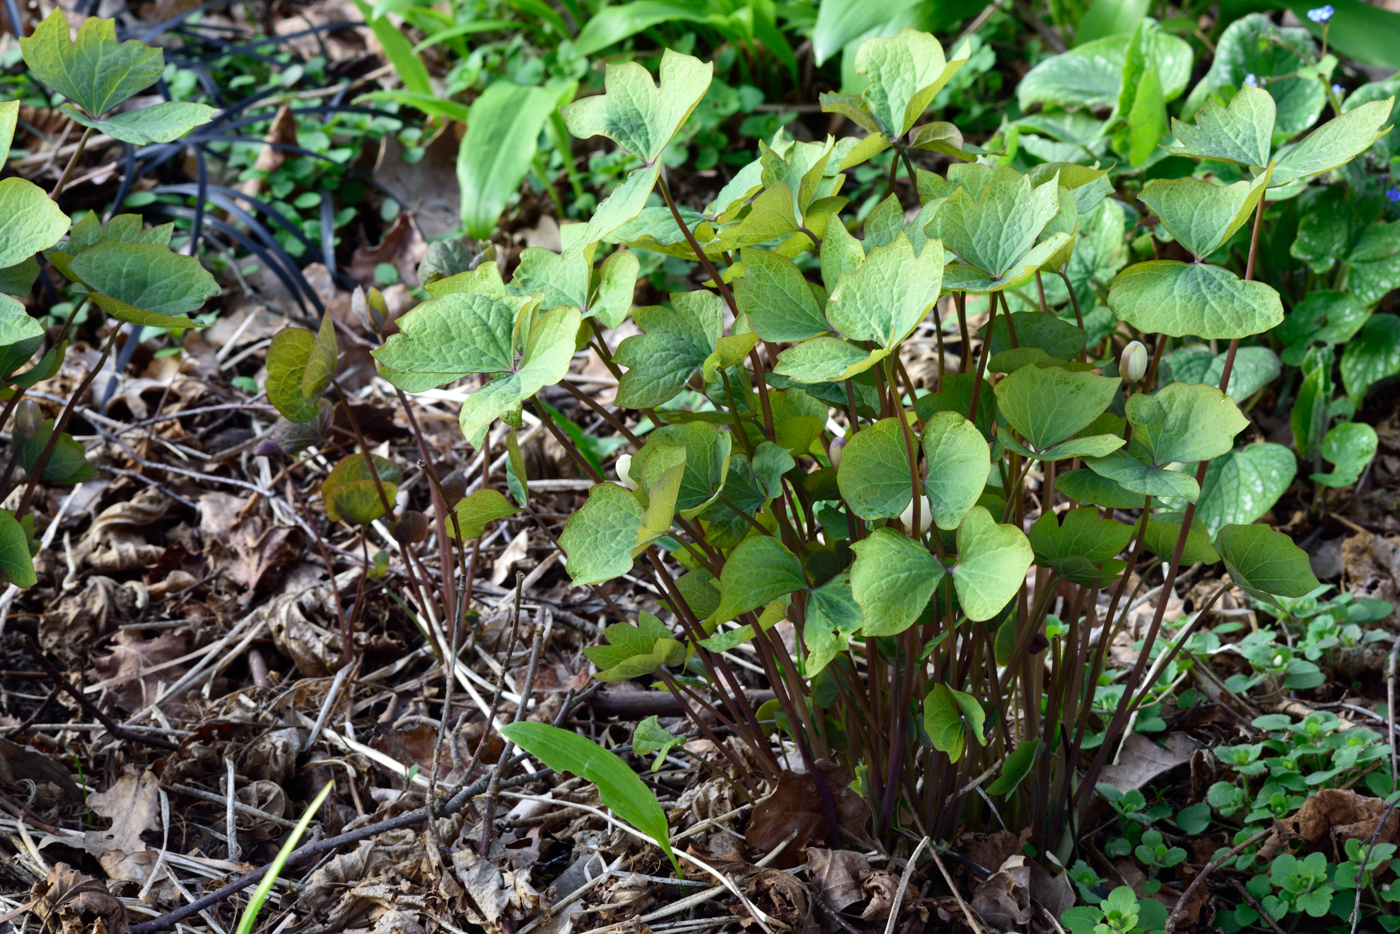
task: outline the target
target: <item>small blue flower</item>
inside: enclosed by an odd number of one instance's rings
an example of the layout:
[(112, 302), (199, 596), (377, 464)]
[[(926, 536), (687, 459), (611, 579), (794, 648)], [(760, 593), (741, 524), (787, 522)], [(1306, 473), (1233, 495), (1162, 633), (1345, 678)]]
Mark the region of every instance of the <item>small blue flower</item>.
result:
[(1393, 202), (1400, 202), (1400, 189), (1392, 187), (1386, 191), (1386, 197)]
[(1244, 78), (1244, 84), (1251, 87), (1258, 87), (1257, 77), (1251, 73)]
[(1331, 88), (1333, 95), (1339, 98), (1343, 97), (1347, 90), (1339, 84), (1333, 84)]
[(1331, 5), (1326, 5), (1308, 11), (1307, 15), (1310, 20), (1315, 23), (1322, 24), (1328, 22), (1335, 12)]

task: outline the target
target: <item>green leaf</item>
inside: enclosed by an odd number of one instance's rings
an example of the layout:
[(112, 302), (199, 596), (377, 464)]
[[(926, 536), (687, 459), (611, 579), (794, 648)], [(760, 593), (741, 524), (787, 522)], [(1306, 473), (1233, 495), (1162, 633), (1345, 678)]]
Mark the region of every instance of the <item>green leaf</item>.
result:
[(1390, 130), (1384, 124), (1390, 115), (1394, 97), (1366, 103), (1327, 122), (1299, 142), (1280, 149), (1271, 185), (1276, 187), (1329, 171), (1348, 162), (1369, 148), (1374, 141)]
[[(567, 258), (579, 255), (588, 245), (607, 238), (641, 214), (646, 205), (662, 169), (662, 163), (658, 161), (654, 164), (635, 170), (599, 205), (572, 245), (565, 247), (564, 254)], [(591, 96), (586, 101), (599, 99)]]
[(826, 317), (833, 328), (849, 339), (873, 341), (888, 350), (904, 339), (923, 318), (938, 298), (942, 281), (943, 247), (938, 240), (927, 241), (917, 258), (907, 236), (901, 233), (891, 244), (873, 249), (859, 268), (842, 276), (833, 288), (825, 309)]
[(958, 563), (949, 571), (953, 576), (959, 603), (968, 619), (979, 622), (993, 618), (1015, 595), (1024, 583), (1026, 573), (1034, 559), (1033, 550), (1025, 534), (1016, 526), (998, 524), (984, 506), (974, 506), (967, 514), (957, 532)]
[(1149, 0), (1093, 0), (1074, 29), (1073, 44), (1077, 46), (1099, 39), (1124, 33), (1132, 33), (1147, 14), (1150, 4)]
[(794, 591), (806, 589), (807, 585), (801, 562), (774, 537), (765, 535), (754, 535), (738, 545), (725, 561), (720, 578), (721, 597), (719, 607), (707, 622), (707, 628), (712, 628)]
[(1264, 16), (1256, 13), (1241, 18), (1230, 24), (1218, 40), (1211, 68), (1189, 95), (1183, 109), (1183, 119), (1189, 119), (1212, 97), (1228, 96), (1232, 89), (1246, 87), (1246, 77), (1252, 74), (1276, 103), (1274, 132), (1285, 138), (1292, 137), (1311, 126), (1326, 103), (1324, 83), (1315, 77), (1299, 77), (1299, 71), (1318, 58), (1316, 47), (1305, 30), (1298, 28), (1278, 28)]
[(640, 757), (655, 753), (652, 769), (653, 774), (658, 772), (673, 748), (686, 742), (683, 737), (677, 737), (661, 726), (657, 715), (652, 715), (639, 722), (633, 731), (632, 752)]
[(880, 420), (864, 428), (852, 437), (842, 452), (837, 478), (842, 497), (856, 515), (868, 520), (898, 517), (912, 499), (912, 484), (905, 438), (898, 419), (889, 418)]
[(1200, 489), (1194, 477), (1182, 471), (1163, 466), (1156, 466), (1147, 463), (1125, 450), (1119, 450), (1105, 456), (1085, 458), (1085, 462), (1092, 471), (1131, 492), (1156, 497), (1169, 497), (1178, 496), (1194, 501), (1199, 497)]
[(1337, 291), (1317, 291), (1311, 293), (1294, 307), (1274, 333), (1286, 345), (1304, 345), (1316, 342), (1332, 344), (1347, 342), (1362, 328), (1370, 314), (1350, 293)]
[(959, 761), (967, 745), (968, 730), (980, 744), (987, 745), (984, 733), (986, 715), (980, 703), (970, 695), (950, 688), (942, 684), (935, 684), (926, 697), (924, 703), (924, 726), (934, 748), (947, 754), (951, 762)]
[(608, 644), (583, 648), (584, 654), (600, 670), (594, 675), (600, 682), (616, 682), (652, 674), (663, 665), (680, 665), (685, 659), (685, 648), (655, 615), (641, 610), (637, 626), (624, 622), (608, 626), (603, 632)]
[[(746, 316), (755, 333), (764, 340), (779, 342), (799, 341), (827, 332), (829, 327), (810, 285), (792, 261), (775, 252), (753, 248), (744, 248), (742, 255), (744, 274), (734, 285), (734, 295), (740, 311)], [(823, 242), (823, 254), (828, 249)]]
[[(465, 541), (474, 539), (480, 535), (489, 522), (516, 514), (518, 510), (505, 496), (496, 490), (487, 488), (480, 490), (462, 499), (453, 507), (461, 533), (461, 538)], [(453, 523), (447, 522), (447, 534), (457, 537)]]
[(1136, 393), (1127, 402), (1127, 418), (1133, 429), (1133, 442), (1143, 445), (1151, 455), (1154, 466), (1163, 467), (1173, 463), (1192, 463), (1220, 456), (1231, 450), (1234, 437), (1250, 423), (1233, 401), (1215, 387), (1198, 384), (1171, 383), (1154, 394)]
[(503, 735), (557, 772), (572, 772), (598, 787), (600, 801), (620, 818), (644, 833), (661, 847), (678, 875), (683, 877), (669, 842), (667, 818), (654, 794), (620, 758), (579, 734), (543, 723), (520, 721), (500, 728)]
[[(1132, 34), (1124, 33), (1081, 44), (1065, 53), (1044, 59), (1022, 78), (1017, 87), (1018, 102), (1024, 111), (1034, 103), (1052, 103), (1066, 109), (1116, 105), (1120, 95), (1128, 50), (1132, 40)], [(1170, 101), (1179, 95), (1189, 80), (1193, 58), (1190, 45), (1175, 36), (1160, 33), (1155, 40), (1154, 58), (1165, 100)]]
[(1162, 260), (1138, 263), (1121, 272), (1111, 283), (1108, 303), (1115, 316), (1143, 332), (1165, 334), (1175, 337), (1193, 335), (1207, 339), (1234, 339), (1265, 332), (1283, 321), (1283, 311), (1278, 293), (1264, 282), (1242, 280), (1221, 266)]
[(515, 359), (515, 322), (521, 305), (471, 292), (451, 292), (441, 288), (459, 277), (439, 281), (439, 295), (395, 319), (400, 331), (371, 353), (381, 365), (381, 371), (390, 382), (402, 389), (413, 392), (444, 385), (469, 374), (502, 372), (512, 369)]
[(559, 545), (567, 557), (566, 567), (574, 584), (578, 586), (601, 583), (630, 572), (633, 562), (633, 549), (637, 539), (637, 532), (644, 518), (644, 508), (632, 493), (616, 484), (604, 482), (593, 486), (584, 505), (570, 516), (559, 539)]
[(713, 73), (713, 65), (668, 49), (662, 55), (659, 86), (643, 66), (634, 62), (607, 65), (605, 72), (605, 94), (587, 97), (561, 107), (560, 112), (570, 133), (584, 140), (597, 135), (606, 136), (650, 166), (654, 165), (679, 128), (684, 123), (708, 89)]
[(304, 397), (311, 400), (319, 399), (329, 386), (332, 379), (339, 353), (333, 315), (326, 313), (310, 350), (302, 377), (302, 385), (301, 390)]
[(932, 35), (905, 27), (892, 38), (873, 38), (862, 44), (856, 54), (855, 73), (868, 76), (870, 83), (863, 96), (867, 110), (875, 119), (886, 136), (896, 140), (904, 135), (919, 118), (937, 93), (965, 63), (970, 54), (970, 45), (965, 42), (950, 62), (946, 61), (942, 47)]
[(29, 341), (43, 336), (45, 332), (40, 322), (29, 315), (21, 303), (8, 295), (0, 294), (0, 348), (24, 341)]
[(674, 518), (679, 493), (684, 474), (686, 451), (682, 445), (649, 445), (649, 455), (642, 464), (639, 488), (646, 502), (646, 509), (633, 550), (635, 556), (668, 532)]
[(751, 463), (755, 479), (768, 501), (782, 495), (781, 477), (797, 465), (788, 449), (776, 443), (764, 441), (755, 448)]
[(939, 529), (950, 530), (957, 528), (968, 511), (976, 503), (984, 488), (991, 467), (990, 452), (987, 442), (973, 424), (954, 411), (935, 412), (926, 422), (922, 435), (922, 445), (926, 460), (928, 478), (923, 487), (931, 508), (933, 521)]
[(29, 537), (21, 525), (9, 510), (0, 510), (0, 571), (9, 582), (22, 589), (34, 586), (37, 582), (37, 576), (33, 567), (32, 558), (28, 544)]
[(14, 131), (17, 125), (20, 103), (19, 101), (5, 101), (0, 103), (0, 165), (7, 164)]
[(117, 114), (105, 120), (95, 120), (87, 117), (70, 105), (64, 104), (60, 110), (75, 121), (121, 141), (141, 146), (157, 143), (168, 143), (180, 138), (195, 127), (207, 124), (217, 112), (215, 108), (199, 103), (180, 101), (169, 101), (138, 110)]
[(862, 631), (868, 637), (897, 635), (915, 624), (947, 571), (922, 544), (887, 527), (874, 530), (867, 538), (851, 545), (856, 556), (851, 569), (851, 592), (863, 615)]
[(641, 262), (635, 254), (628, 250), (618, 250), (607, 257), (592, 277), (592, 284), (587, 305), (583, 309), (584, 315), (594, 317), (606, 328), (618, 328), (631, 311)]
[(1335, 467), (1331, 473), (1313, 473), (1311, 479), (1315, 482), (1331, 487), (1346, 487), (1355, 483), (1366, 466), (1375, 455), (1378, 445), (1378, 437), (1374, 428), (1367, 424), (1355, 422), (1341, 422), (1328, 431), (1321, 444), (1321, 456)]
[(941, 391), (923, 395), (916, 400), (915, 409), (919, 416), (926, 421), (937, 411), (953, 411), (965, 417), (969, 416), (974, 386), (979, 387), (979, 403), (975, 425), (986, 440), (992, 440), (993, 427), (998, 418), (997, 403), (993, 389), (986, 380), (978, 379), (976, 373), (946, 375), (942, 381)]
[(1198, 501), (1197, 515), (1213, 534), (1226, 524), (1246, 524), (1254, 522), (1272, 508), (1292, 481), (1296, 472), (1296, 457), (1294, 452), (1280, 445), (1269, 443), (1258, 443), (1248, 445), (1210, 461)]
[(272, 861), (268, 870), (248, 901), (234, 934), (252, 934), (262, 907), (271, 893), (283, 868), (305, 833), (315, 815), (335, 786), (334, 780), (326, 783), (301, 816)]
[(1333, 393), (1330, 352), (1326, 364), (1318, 366), (1307, 374), (1300, 387), (1290, 415), (1290, 425), (1299, 455), (1303, 460), (1311, 460), (1313, 453), (1321, 443), (1327, 424), (1330, 420), (1330, 406)]
[(1400, 374), (1400, 317), (1390, 314), (1375, 314), (1370, 317), (1343, 350), (1340, 366), (1343, 384), (1350, 399), (1358, 408), (1371, 386), (1380, 381)]
[(13, 266), (56, 244), (69, 227), (69, 219), (47, 195), (42, 189), (25, 179), (12, 177), (0, 180), (0, 267)]
[(1243, 85), (1231, 100), (1227, 108), (1214, 100), (1208, 100), (1198, 112), (1195, 125), (1176, 119), (1172, 120), (1172, 131), (1182, 146), (1168, 151), (1178, 154), (1224, 161), (1261, 169), (1268, 165), (1277, 106), (1269, 92), (1261, 88)]
[(1118, 102), (1118, 112), (1126, 121), (1126, 126), (1114, 135), (1114, 148), (1128, 156), (1129, 165), (1144, 166), (1156, 153), (1160, 142), (1167, 131), (1166, 99), (1156, 61), (1156, 50), (1159, 40), (1165, 43), (1166, 37), (1159, 33), (1155, 21), (1142, 21), (1135, 29), (1125, 57), (1124, 72)]
[[(362, 454), (351, 454), (341, 459), (323, 482), (321, 490), (328, 520), (360, 525), (368, 525), (385, 514), (384, 499), (393, 507), (397, 492), (397, 483), (402, 474), (390, 460), (374, 455), (374, 475)], [(374, 480), (375, 473), (378, 477), (385, 496), (382, 500)]]
[(678, 394), (694, 373), (701, 369), (723, 331), (724, 300), (712, 292), (696, 291), (671, 294), (672, 310), (658, 305), (639, 308), (633, 312), (633, 320), (645, 333), (627, 338), (619, 346), (615, 355), (616, 364), (629, 368), (620, 381), (617, 394), (617, 405), (638, 409), (659, 406)]
[[(1068, 361), (1085, 348), (1086, 334), (1081, 329), (1051, 313), (1031, 312), (1015, 312), (1010, 315), (1010, 326), (1005, 315), (1000, 313), (993, 323), (991, 338), (991, 353), (995, 355), (1015, 347), (1043, 349), (1050, 357)], [(1015, 346), (1011, 340), (1011, 327), (1016, 333)]]
[(988, 794), (1009, 795), (1030, 772), (1045, 746), (1044, 740), (1037, 738), (1019, 741), (1013, 751), (1007, 756), (998, 778), (987, 787)]
[(65, 358), (68, 341), (62, 341), (50, 347), (35, 366), (21, 374), (16, 375), (14, 371), (30, 358), (41, 342), (42, 338), (32, 338), (16, 344), (0, 347), (0, 373), (6, 373), (5, 380), (18, 388), (27, 389), (42, 380), (51, 378), (57, 373)]
[(6, 267), (0, 268), (0, 292), (15, 296), (23, 297), (29, 295), (39, 275), (40, 270), (36, 259), (32, 256), (16, 264)]
[(514, 371), (500, 377), (468, 396), (460, 411), (460, 425), (464, 435), (473, 446), (480, 446), (485, 433), (496, 418), (505, 417), (518, 427), (519, 419), (510, 413), (517, 412), (524, 400), (533, 396), (543, 387), (557, 383), (567, 373), (575, 350), (580, 321), (579, 311), (571, 307), (556, 307), (540, 316), (531, 327), (519, 365)]
[(1189, 177), (1172, 179), (1156, 179), (1144, 188), (1138, 197), (1157, 213), (1169, 233), (1200, 261), (1216, 251), (1242, 226), (1250, 219), (1270, 177), (1267, 172), (1253, 182), (1241, 181), (1231, 185), (1220, 185)]
[(930, 231), (940, 237), (943, 245), (960, 259), (994, 279), (1004, 278), (1024, 260), (1045, 227), (1059, 210), (1058, 184), (1055, 178), (1033, 187), (1029, 178), (1022, 176), (990, 180), (977, 196), (964, 187), (955, 190), (939, 210), (930, 226)]
[(198, 310), (206, 300), (220, 292), (219, 286), (197, 258), (175, 253), (166, 245), (155, 243), (122, 243), (102, 242), (77, 255), (69, 264), (74, 274), (92, 289), (142, 311), (164, 316), (175, 316)]
[[(1182, 566), (1187, 567), (1197, 562), (1215, 564), (1221, 559), (1211, 544), (1210, 535), (1200, 517), (1194, 517), (1182, 555)], [(1180, 535), (1181, 524), (1177, 522), (1150, 520), (1144, 533), (1143, 546), (1163, 560), (1170, 560)]]
[(781, 352), (774, 372), (800, 383), (810, 384), (849, 379), (868, 370), (889, 354), (887, 350), (880, 348), (868, 352), (854, 344), (836, 337), (820, 336), (796, 344)]
[(1126, 548), (1132, 534), (1132, 527), (1110, 519), (1099, 519), (1097, 509), (1086, 507), (1069, 510), (1060, 517), (1047, 512), (1032, 526), (1028, 538), (1037, 562), (1060, 572), (1061, 576), (1073, 582), (1089, 585), (1120, 570), (1123, 564), (1110, 561)]
[(816, 64), (820, 66), (850, 43), (875, 29), (907, 9), (916, 5), (917, 0), (895, 0), (887, 5), (874, 5), (858, 0), (825, 0), (819, 5), (812, 37), (812, 49)]
[[(754, 639), (756, 635), (753, 625), (746, 624), (742, 626), (720, 632), (715, 635), (700, 640), (700, 644), (710, 651), (717, 653), (726, 652)], [(765, 633), (782, 620), (788, 600), (780, 599), (769, 603), (758, 618), (758, 628)], [(715, 624), (707, 622), (707, 628)]]
[(92, 117), (99, 117), (160, 78), (164, 68), (163, 52), (134, 40), (117, 43), (115, 21), (94, 16), (85, 19), (79, 28), (76, 41), (70, 40), (70, 26), (63, 11), (55, 9), (36, 27), (32, 36), (19, 40), (23, 56), (32, 76), (80, 106)]
[(92, 301), (110, 315), (121, 321), (144, 326), (167, 328), (188, 328), (201, 326), (193, 320), (183, 315), (167, 315), (150, 312), (96, 291), (87, 293)]
[(648, 477), (648, 461), (662, 446), (682, 446), (685, 451), (685, 467), (675, 507), (684, 519), (692, 518), (713, 503), (724, 488), (729, 471), (732, 440), (731, 432), (720, 431), (715, 424), (707, 422), (692, 422), (665, 426), (651, 432), (643, 449), (633, 458), (631, 472), (634, 478)]
[(810, 678), (814, 677), (832, 661), (838, 653), (846, 649), (849, 637), (861, 628), (863, 617), (861, 609), (853, 597), (849, 569), (838, 574), (809, 594), (803, 636), (809, 654), (805, 662), (805, 674)]
[(461, 191), (461, 219), (468, 234), (477, 239), (487, 239), (495, 229), (510, 197), (516, 193), (536, 154), (538, 138), (546, 120), (563, 95), (572, 96), (572, 88), (523, 86), (507, 80), (491, 83), (471, 106), (467, 131), (460, 144), (457, 161), (457, 175)]
[(308, 398), (303, 392), (305, 370), (317, 337), (305, 329), (286, 327), (275, 334), (266, 356), (267, 378), (264, 385), (269, 400), (283, 417), (293, 422), (307, 422), (320, 415), (319, 398)]
[[(98, 471), (87, 462), (85, 448), (65, 432), (61, 434), (42, 473), (42, 480), (58, 483), (75, 484), (98, 477)], [(31, 438), (15, 435), (12, 442), (16, 458), (27, 474), (32, 475), (44, 450), (52, 436), (54, 420), (45, 418), (39, 431)]]
[(574, 51), (581, 56), (590, 56), (652, 26), (672, 21), (704, 23), (711, 18), (706, 12), (684, 4), (662, 0), (635, 0), (631, 2), (613, 4), (600, 9), (589, 18), (574, 40)]
[(1276, 606), (1275, 597), (1296, 598), (1303, 597), (1320, 586), (1311, 569), (1308, 555), (1284, 533), (1275, 531), (1265, 525), (1226, 525), (1216, 534), (1215, 545), (1234, 583), (1254, 598)]
[(1012, 427), (1023, 436), (1036, 452), (1045, 452), (1079, 432), (1105, 411), (1122, 384), (1119, 380), (1095, 375), (1089, 372), (1072, 372), (1056, 366), (1032, 366), (1020, 368), (999, 382), (995, 387), (998, 409)]
[(1127, 510), (1144, 508), (1145, 495), (1130, 492), (1116, 482), (1089, 469), (1076, 469), (1057, 475), (1054, 489), (1072, 501), (1082, 505), (1094, 504), (1107, 508)]

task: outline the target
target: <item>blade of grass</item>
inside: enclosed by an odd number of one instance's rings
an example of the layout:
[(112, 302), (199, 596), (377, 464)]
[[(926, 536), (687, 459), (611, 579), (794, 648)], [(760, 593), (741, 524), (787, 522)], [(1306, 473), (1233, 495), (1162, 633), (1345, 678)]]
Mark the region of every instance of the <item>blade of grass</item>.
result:
[(316, 813), (327, 797), (334, 785), (332, 781), (327, 783), (302, 816), (273, 861), (269, 871), (252, 895), (241, 917), (235, 934), (251, 934), (262, 907), (288, 859)]

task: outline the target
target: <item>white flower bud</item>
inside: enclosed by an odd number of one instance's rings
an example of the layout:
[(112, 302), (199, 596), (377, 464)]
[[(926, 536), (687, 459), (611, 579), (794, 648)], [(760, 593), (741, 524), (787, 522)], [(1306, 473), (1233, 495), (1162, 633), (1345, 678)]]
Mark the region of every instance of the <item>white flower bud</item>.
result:
[(615, 470), (618, 480), (619, 485), (629, 490), (636, 491), (639, 486), (637, 482), (630, 477), (629, 473), (632, 461), (632, 455), (628, 454), (623, 454), (618, 457), (615, 463)]
[(1127, 382), (1137, 382), (1145, 376), (1148, 367), (1149, 357), (1147, 350), (1141, 342), (1134, 340), (1125, 347), (1120, 358), (1120, 374)]
[[(920, 507), (919, 534), (927, 532), (932, 523), (931, 506), (927, 496), (920, 495)], [(906, 529), (912, 525), (913, 519), (914, 502), (911, 497), (911, 502), (901, 514), (900, 520)]]
[(834, 469), (838, 469), (843, 449), (848, 442), (848, 439), (843, 437), (834, 439), (831, 443), (829, 450), (829, 457), (831, 465)]

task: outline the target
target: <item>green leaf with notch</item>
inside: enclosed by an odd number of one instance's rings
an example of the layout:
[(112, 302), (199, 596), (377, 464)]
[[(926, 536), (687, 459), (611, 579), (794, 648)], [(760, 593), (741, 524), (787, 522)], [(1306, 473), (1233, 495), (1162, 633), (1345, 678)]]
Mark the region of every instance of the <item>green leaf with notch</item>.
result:
[[(517, 316), (524, 299), (511, 304), (504, 295), (493, 297), (477, 293), (440, 290), (436, 297), (420, 304), (396, 320), (399, 331), (371, 353), (381, 365), (381, 374), (398, 388), (414, 392), (445, 385), (466, 375), (508, 371), (514, 366)], [(437, 282), (439, 287), (459, 277)]]
[(935, 749), (947, 754), (951, 762), (958, 762), (966, 748), (968, 731), (982, 745), (987, 745), (984, 733), (986, 714), (980, 703), (970, 695), (950, 688), (942, 684), (935, 684), (925, 698), (923, 715), (924, 727)]
[[(825, 333), (829, 328), (820, 306), (808, 282), (792, 261), (776, 252), (746, 247), (742, 253), (745, 274), (734, 284), (734, 296), (740, 310), (747, 318), (750, 326), (761, 339), (777, 342), (799, 341)], [(828, 249), (823, 242), (823, 254)]]
[(922, 544), (888, 527), (875, 530), (866, 538), (851, 545), (856, 556), (851, 569), (851, 593), (861, 610), (863, 618), (862, 632), (869, 637), (898, 635), (915, 623), (932, 597), (946, 570)]
[(1016, 526), (998, 524), (984, 506), (974, 506), (967, 514), (957, 531), (958, 562), (951, 570), (960, 606), (968, 619), (979, 622), (991, 619), (1014, 597), (1024, 583), (1026, 573), (1035, 558), (1032, 547), (1024, 533)]
[(1318, 175), (1343, 165), (1367, 150), (1375, 140), (1389, 132), (1390, 127), (1384, 125), (1390, 114), (1394, 101), (1393, 97), (1361, 105), (1325, 123), (1300, 141), (1279, 150), (1271, 187), (1278, 187), (1302, 178)]
[(1200, 261), (1215, 252), (1242, 226), (1250, 219), (1267, 185), (1269, 176), (1268, 171), (1253, 182), (1242, 181), (1229, 185), (1220, 185), (1190, 177), (1155, 180), (1144, 187), (1139, 196), (1159, 217), (1170, 234)]
[(996, 384), (995, 391), (999, 410), (1013, 429), (1020, 433), (1035, 452), (1053, 456), (1052, 449), (1063, 442), (1074, 443), (1070, 439), (1105, 411), (1120, 388), (1121, 381), (1087, 372), (1072, 372), (1057, 366), (1031, 366), (1021, 367)]
[(842, 497), (856, 515), (869, 520), (898, 517), (912, 499), (912, 482), (904, 435), (898, 419), (888, 417), (866, 427), (853, 436), (842, 451), (837, 477)]
[[(197, 258), (175, 253), (166, 245), (155, 243), (123, 243), (107, 241), (96, 245), (75, 256), (69, 265), (73, 273), (90, 288), (136, 309), (161, 316), (176, 316), (197, 310), (211, 297), (220, 293), (218, 284)], [(191, 323), (180, 325), (155, 325), (190, 327)]]
[(683, 518), (690, 519), (715, 502), (726, 484), (730, 466), (732, 436), (729, 431), (721, 431), (713, 422), (698, 421), (680, 424), (671, 424), (654, 430), (648, 435), (646, 445), (634, 456), (630, 472), (632, 477), (640, 481), (648, 476), (648, 463), (653, 454), (662, 447), (674, 445), (685, 449), (685, 467), (676, 501), (676, 509)]
[(1293, 480), (1296, 472), (1296, 456), (1292, 450), (1274, 443), (1257, 443), (1244, 446), (1209, 462), (1198, 503), (1197, 515), (1212, 533), (1229, 523), (1246, 524), (1254, 522), (1272, 508)]
[(819, 336), (794, 345), (781, 352), (774, 372), (800, 383), (809, 384), (845, 380), (865, 372), (889, 354), (883, 347), (868, 351), (848, 341), (831, 336)]
[(620, 344), (615, 355), (615, 363), (629, 368), (620, 381), (617, 394), (617, 405), (640, 409), (661, 405), (675, 396), (715, 349), (717, 340), (723, 332), (723, 299), (711, 292), (696, 291), (671, 294), (672, 310), (658, 305), (639, 308), (633, 312), (634, 322), (646, 333), (629, 337)]
[(806, 578), (800, 561), (773, 536), (756, 534), (742, 541), (726, 559), (720, 575), (720, 603), (716, 611), (706, 622), (708, 630), (792, 592), (807, 589)]
[(1341, 358), (1340, 369), (1344, 386), (1351, 401), (1359, 408), (1369, 389), (1377, 382), (1400, 374), (1400, 318), (1392, 314), (1373, 314), (1346, 345)]
[(834, 329), (850, 340), (872, 340), (887, 350), (904, 339), (923, 318), (938, 298), (942, 281), (943, 245), (937, 240), (927, 241), (917, 256), (908, 237), (902, 233), (891, 243), (872, 250), (859, 268), (840, 277), (832, 291), (825, 308), (826, 319)]
[(709, 88), (714, 65), (666, 48), (661, 60), (659, 86), (642, 65), (635, 62), (608, 65), (605, 71), (604, 94), (584, 98), (559, 108), (569, 132), (582, 140), (602, 134), (648, 164), (653, 165)]
[(489, 522), (515, 515), (519, 509), (497, 490), (487, 488), (477, 491), (459, 501), (453, 508), (456, 518), (456, 526), (451, 522), (446, 523), (448, 534), (457, 537), (455, 529), (460, 528), (462, 540), (467, 541), (477, 538)]
[(641, 610), (637, 626), (625, 622), (609, 625), (603, 632), (608, 644), (583, 648), (584, 654), (599, 670), (594, 676), (598, 681), (613, 682), (628, 680), (652, 674), (663, 665), (680, 665), (685, 659), (685, 648), (656, 616)]
[(927, 479), (923, 486), (931, 508), (933, 520), (939, 529), (955, 530), (983, 492), (991, 466), (990, 450), (986, 440), (972, 423), (956, 412), (942, 411), (933, 413), (926, 422), (922, 434), (922, 444), (927, 466)]
[(20, 39), (20, 45), (26, 65), (35, 78), (80, 106), (92, 117), (99, 117), (158, 80), (164, 69), (163, 51), (134, 40), (119, 43), (116, 38), (116, 22), (92, 15), (82, 22), (75, 42), (70, 37), (70, 27), (64, 11), (56, 8), (35, 29), (30, 37)]
[(42, 189), (25, 179), (12, 177), (0, 180), (0, 267), (10, 267), (29, 259), (36, 253), (55, 245), (69, 228), (70, 220), (47, 195)]
[(1329, 487), (1345, 487), (1354, 484), (1376, 453), (1379, 439), (1373, 426), (1357, 422), (1341, 422), (1328, 431), (1321, 444), (1321, 457), (1335, 466), (1331, 473), (1315, 473), (1310, 476), (1313, 481)]
[(1051, 512), (1044, 515), (1032, 526), (1028, 537), (1037, 563), (1055, 569), (1064, 579), (1087, 586), (1091, 586), (1115, 575), (1125, 566), (1123, 562), (1111, 560), (1126, 548), (1132, 536), (1132, 528), (1115, 520), (1098, 518), (1098, 509), (1084, 507), (1069, 510), (1060, 517)]
[(633, 564), (633, 549), (636, 543), (638, 530), (644, 518), (645, 509), (632, 493), (616, 484), (604, 482), (593, 486), (584, 505), (570, 516), (559, 539), (559, 545), (567, 557), (566, 567), (574, 584), (578, 586), (601, 583), (629, 572)]
[(316, 341), (316, 335), (306, 329), (285, 327), (274, 335), (266, 357), (267, 378), (264, 387), (270, 401), (282, 416), (293, 422), (307, 422), (320, 415), (319, 398), (308, 398), (303, 391), (305, 370)]
[[(363, 454), (351, 454), (341, 459), (323, 482), (321, 490), (328, 520), (360, 525), (368, 525), (385, 514), (384, 501), (393, 506), (401, 473), (391, 461), (374, 455), (374, 475)], [(379, 479), (378, 487), (374, 479), (375, 473)], [(382, 485), (383, 499), (378, 490)]]
[(1243, 280), (1219, 266), (1163, 260), (1135, 263), (1116, 276), (1110, 287), (1108, 305), (1117, 318), (1144, 332), (1165, 334), (1175, 337), (1193, 335), (1207, 339), (1234, 339), (1262, 333), (1278, 325), (1284, 319), (1279, 293), (1263, 282)]
[(1133, 440), (1150, 452), (1154, 466), (1163, 467), (1172, 463), (1193, 463), (1218, 457), (1231, 450), (1234, 437), (1250, 423), (1232, 399), (1213, 386), (1177, 382), (1167, 385), (1154, 394), (1136, 393), (1127, 401), (1127, 418), (1133, 429)]
[[(1181, 523), (1161, 520), (1150, 520), (1144, 533), (1143, 547), (1163, 560), (1169, 560), (1174, 553), (1181, 529)], [(1188, 533), (1181, 560), (1184, 568), (1197, 562), (1216, 563), (1221, 559), (1212, 545), (1209, 532), (1199, 517), (1193, 517), (1192, 526)]]
[(1214, 100), (1208, 100), (1197, 113), (1195, 125), (1176, 119), (1172, 121), (1173, 134), (1182, 145), (1168, 150), (1175, 154), (1225, 161), (1260, 169), (1268, 165), (1277, 106), (1267, 90), (1246, 85), (1240, 88), (1226, 107)]
[(965, 63), (970, 55), (970, 45), (965, 42), (951, 60), (946, 61), (942, 47), (931, 34), (904, 27), (892, 38), (872, 38), (861, 44), (855, 58), (855, 72), (868, 77), (870, 84), (862, 96), (865, 106), (888, 138), (897, 140), (914, 125), (937, 93)]
[(38, 320), (30, 316), (22, 303), (6, 294), (0, 293), (0, 347), (4, 347), (24, 341), (29, 341), (44, 336), (45, 330)]

